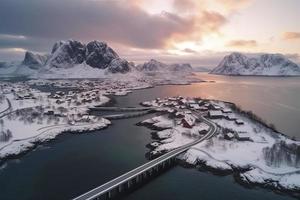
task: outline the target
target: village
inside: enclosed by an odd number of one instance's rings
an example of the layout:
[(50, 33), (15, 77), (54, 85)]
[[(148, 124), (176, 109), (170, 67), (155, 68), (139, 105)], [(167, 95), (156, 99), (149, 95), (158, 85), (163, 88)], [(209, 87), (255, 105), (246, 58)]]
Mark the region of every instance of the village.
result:
[(104, 128), (111, 124), (110, 120), (104, 118), (100, 116), (92, 115), (89, 109), (107, 104), (110, 100), (109, 96), (114, 95), (118, 96), (128, 94), (131, 90), (141, 87), (141, 84), (129, 83), (123, 81), (119, 81), (95, 80), (72, 80), (64, 81), (32, 80), (27, 82), (0, 82), (0, 138), (0, 160), (8, 156), (16, 155), (33, 147), (38, 143), (52, 139), (64, 132), (73, 132), (71, 133), (86, 132)]
[[(182, 127), (192, 129), (196, 125), (198, 120), (195, 113), (197, 113), (212, 120), (212, 121), (221, 119), (230, 121), (237, 127), (244, 125), (244, 121), (239, 117), (234, 112), (230, 103), (226, 104), (222, 102), (215, 101), (202, 99), (198, 98), (185, 98), (181, 96), (176, 97), (171, 97), (163, 99), (158, 98), (154, 100), (141, 103), (141, 105), (146, 106), (157, 107), (156, 111), (167, 113), (169, 114), (170, 118), (175, 119), (177, 125), (182, 125)], [(227, 128), (223, 130), (224, 132), (224, 139), (231, 140), (235, 139), (241, 141), (252, 141), (246, 131), (236, 131), (232, 129)], [(200, 131), (200, 133), (205, 133), (205, 131)]]

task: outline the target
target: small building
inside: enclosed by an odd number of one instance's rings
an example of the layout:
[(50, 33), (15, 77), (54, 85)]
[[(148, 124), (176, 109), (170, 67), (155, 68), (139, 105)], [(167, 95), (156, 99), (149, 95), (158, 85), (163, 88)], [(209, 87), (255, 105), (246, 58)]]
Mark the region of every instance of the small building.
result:
[(228, 108), (225, 108), (221, 110), (223, 111), (221, 112), (226, 113), (232, 113), (232, 110)]
[(208, 108), (204, 106), (201, 106), (200, 109), (200, 111), (208, 111)]
[(50, 110), (45, 110), (44, 113), (46, 115), (54, 115), (54, 111), (49, 109)]
[(235, 134), (233, 132), (229, 132), (224, 134), (224, 139), (229, 140), (233, 140), (235, 138)]
[(175, 113), (175, 117), (181, 118), (185, 116), (183, 112), (178, 111)]
[(252, 140), (249, 135), (248, 133), (242, 132), (238, 132), (236, 136), (236, 139), (240, 141), (252, 141)]
[(244, 121), (240, 119), (236, 119), (235, 122), (237, 125), (244, 125)]
[(193, 103), (189, 104), (190, 108), (197, 110), (201, 109), (200, 108), (200, 106), (196, 103)]
[(208, 114), (209, 118), (214, 119), (219, 119), (224, 117), (222, 112), (218, 110), (212, 110), (208, 112)]
[(60, 99), (57, 99), (56, 102), (56, 104), (60, 104), (65, 103), (65, 101)]
[(187, 101), (186, 99), (181, 99), (179, 102), (179, 104), (184, 105), (188, 102)]
[(90, 116), (88, 115), (84, 115), (81, 117), (81, 121), (85, 122), (89, 122), (90, 120)]
[(194, 116), (187, 114), (189, 115), (185, 115), (185, 116), (181, 121), (183, 127), (188, 128), (192, 128), (195, 124), (196, 120)]
[(228, 114), (226, 117), (227, 119), (233, 121), (237, 120), (237, 117), (233, 114)]

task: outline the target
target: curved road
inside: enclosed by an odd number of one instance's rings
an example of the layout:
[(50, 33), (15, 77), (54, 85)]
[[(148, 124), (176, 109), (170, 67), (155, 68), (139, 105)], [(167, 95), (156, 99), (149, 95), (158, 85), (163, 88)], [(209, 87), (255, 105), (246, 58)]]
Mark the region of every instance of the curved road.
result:
[(177, 156), (178, 155), (186, 151), (192, 146), (212, 137), (216, 132), (217, 128), (215, 124), (207, 119), (200, 115), (199, 118), (203, 120), (203, 122), (210, 126), (209, 130), (206, 135), (195, 141), (188, 144), (184, 145), (165, 154), (157, 158), (126, 173), (100, 186), (78, 197), (74, 198), (74, 200), (90, 200), (95, 198), (107, 192), (121, 184), (126, 182), (135, 177), (156, 166), (157, 166), (167, 160)]
[(6, 99), (8, 106), (6, 109), (0, 112), (0, 118), (4, 117), (7, 113), (6, 112), (12, 108), (12, 106), (10, 101), (7, 97)]

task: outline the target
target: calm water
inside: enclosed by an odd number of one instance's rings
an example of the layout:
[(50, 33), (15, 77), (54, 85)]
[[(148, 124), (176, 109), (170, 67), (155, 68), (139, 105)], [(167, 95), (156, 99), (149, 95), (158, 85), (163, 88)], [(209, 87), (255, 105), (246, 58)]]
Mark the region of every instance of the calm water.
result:
[[(107, 129), (86, 134), (78, 135), (66, 134), (51, 142), (43, 145), (17, 160), (12, 160), (8, 162), (6, 167), (0, 170), (0, 199), (69, 199), (97, 186), (147, 161), (145, 157), (147, 150), (145, 145), (150, 142), (150, 129), (134, 126), (137, 122), (151, 116), (145, 116), (141, 118), (114, 121), (112, 126)], [(204, 74), (200, 74), (205, 80), (215, 80), (217, 83), (201, 83), (188, 86), (164, 86), (143, 90), (138, 90), (127, 96), (116, 98), (116, 104), (120, 106), (132, 106), (137, 105), (142, 101), (159, 97), (179, 95), (190, 96), (199, 96), (209, 98), (216, 98), (234, 102), (246, 109), (252, 110), (267, 121), (274, 124), (281, 130), (290, 135), (298, 135), (297, 130), (300, 125), (296, 123), (300, 118), (299, 96), (300, 92), (300, 78), (262, 78), (248, 77), (244, 79), (237, 77), (212, 76)], [(247, 189), (234, 182), (232, 176), (216, 176), (193, 169), (185, 169), (181, 167), (176, 167), (169, 171), (133, 193), (123, 198), (128, 200), (139, 199), (149, 200), (156, 199), (172, 199), (176, 200), (195, 199), (211, 200), (226, 199), (241, 199), (245, 200), (262, 199), (283, 200), (292, 198), (279, 195), (264, 189)]]
[(161, 86), (146, 90), (137, 91), (127, 97), (125, 97), (121, 104), (124, 105), (138, 105), (141, 100), (148, 100), (157, 97), (162, 97), (179, 95), (183, 96), (198, 97), (216, 99), (232, 102), (240, 106), (245, 110), (250, 110), (252, 111), (267, 122), (275, 125), (278, 130), (292, 137), (300, 138), (300, 85), (300, 77), (254, 77), (249, 76), (245, 77), (231, 76), (224, 76), (212, 75), (205, 73), (197, 73), (197, 76), (204, 80), (213, 81), (213, 82), (196, 83), (191, 85), (175, 86)]

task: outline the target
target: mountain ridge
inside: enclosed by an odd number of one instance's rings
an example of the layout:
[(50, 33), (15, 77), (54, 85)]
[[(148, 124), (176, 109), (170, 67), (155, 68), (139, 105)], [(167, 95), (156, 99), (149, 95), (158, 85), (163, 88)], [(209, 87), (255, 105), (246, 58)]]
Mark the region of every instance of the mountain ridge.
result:
[(104, 42), (94, 40), (85, 44), (79, 41), (71, 39), (67, 40), (57, 41), (53, 46), (50, 55), (41, 55), (27, 51), (23, 61), (19, 63), (1, 63), (0, 68), (0, 76), (6, 75), (11, 76), (28, 76), (36, 78), (68, 78), (69, 76), (73, 78), (77, 76), (81, 78), (81, 73), (86, 78), (102, 77), (109, 73), (113, 74), (118, 73), (125, 74), (129, 72), (138, 72), (142, 73), (153, 72), (166, 72), (164, 73), (173, 72), (191, 72), (192, 68), (190, 64), (174, 64), (168, 65), (152, 59), (148, 62), (146, 62), (142, 65), (135, 66), (134, 62), (129, 62), (125, 59), (121, 58), (113, 49)]
[(217, 67), (210, 71), (211, 74), (230, 75), (243, 75), (266, 76), (300, 76), (300, 66), (295, 63), (291, 61), (282, 54), (264, 54), (252, 57), (243, 54), (238, 52), (234, 52), (224, 57)]

